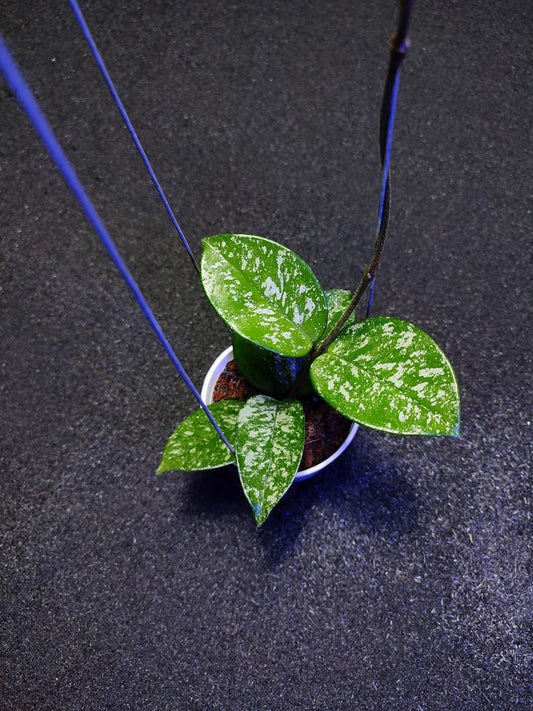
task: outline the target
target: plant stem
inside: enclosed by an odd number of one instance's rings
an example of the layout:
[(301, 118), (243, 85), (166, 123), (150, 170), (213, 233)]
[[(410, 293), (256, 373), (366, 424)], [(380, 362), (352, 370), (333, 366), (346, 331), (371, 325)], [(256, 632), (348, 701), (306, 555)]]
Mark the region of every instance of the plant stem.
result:
[(384, 244), (387, 234), (390, 215), (390, 158), (396, 103), (399, 85), (399, 74), (400, 66), (406, 54), (409, 44), (407, 35), (412, 5), (412, 0), (401, 0), (397, 31), (393, 35), (390, 41), (390, 55), (389, 64), (381, 107), (379, 136), (380, 140), (380, 153), (383, 175), (379, 214), (378, 226), (373, 255), (370, 264), (365, 267), (363, 275), (349, 305), (323, 342), (311, 352), (311, 361), (323, 354), (336, 337), (358, 304), (365, 291), (375, 278), (381, 260)]
[(383, 216), (376, 240), (373, 257), (369, 265), (365, 266), (364, 272), (360, 282), (346, 310), (341, 316), (320, 346), (312, 351), (312, 360), (323, 354), (329, 346), (335, 339), (358, 304), (363, 295), (374, 279), (380, 263), (389, 221), (390, 209), (390, 178), (388, 178), (386, 184)]

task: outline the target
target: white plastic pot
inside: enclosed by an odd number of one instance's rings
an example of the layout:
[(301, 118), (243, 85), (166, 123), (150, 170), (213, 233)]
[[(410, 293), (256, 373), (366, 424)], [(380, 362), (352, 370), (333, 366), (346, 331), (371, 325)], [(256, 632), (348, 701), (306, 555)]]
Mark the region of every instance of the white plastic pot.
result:
[[(233, 357), (233, 351), (231, 345), (218, 356), (210, 368), (205, 378), (201, 391), (202, 398), (208, 405), (213, 403), (213, 392), (217, 381), (227, 364)], [(314, 475), (329, 465), (345, 451), (355, 437), (359, 424), (353, 423), (346, 438), (340, 447), (329, 457), (315, 466), (299, 471), (296, 475), (294, 481), (302, 481)]]

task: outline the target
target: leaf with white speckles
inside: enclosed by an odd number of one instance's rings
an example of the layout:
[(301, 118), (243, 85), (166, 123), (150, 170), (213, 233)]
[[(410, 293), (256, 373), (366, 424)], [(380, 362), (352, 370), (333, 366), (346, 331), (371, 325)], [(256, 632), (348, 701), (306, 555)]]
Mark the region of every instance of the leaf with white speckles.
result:
[(304, 448), (305, 432), (305, 419), (302, 404), (297, 400), (278, 401), (265, 395), (258, 395), (249, 399), (239, 414), (235, 439), (238, 469), (244, 492), (252, 507), (258, 527), (262, 524), (290, 486), (298, 470)]
[[(168, 440), (164, 450), (157, 474), (170, 470), (180, 470), (189, 471), (209, 469), (226, 465), (234, 462), (234, 457), (219, 436), (203, 409), (199, 409), (186, 418), (177, 428)], [(209, 405), (209, 409), (228, 441), (233, 443), (238, 415), (245, 403), (241, 401), (231, 400), (226, 400)]]
[[(325, 291), (328, 310), (328, 316), (327, 325), (316, 344), (316, 348), (322, 343), (350, 304), (352, 297), (351, 292), (347, 290), (335, 289)], [(350, 324), (354, 322), (356, 312), (352, 312), (343, 328), (343, 331)]]
[(316, 359), (311, 366), (311, 379), (318, 393), (330, 404), (345, 416), (363, 425), (376, 429), (397, 434), (440, 435), (459, 436), (460, 408), (458, 385), (453, 369), (443, 352), (429, 336), (415, 326), (399, 319), (382, 317), (359, 321), (347, 327), (322, 356)]
[(202, 272), (202, 282), (208, 298), (219, 315), (231, 329), (250, 341), (285, 356), (300, 357), (310, 352), (314, 342), (323, 331), (327, 321), (327, 307), (324, 294), (315, 276), (308, 265), (292, 251), (272, 241), (260, 237), (245, 235), (225, 234), (203, 239)]

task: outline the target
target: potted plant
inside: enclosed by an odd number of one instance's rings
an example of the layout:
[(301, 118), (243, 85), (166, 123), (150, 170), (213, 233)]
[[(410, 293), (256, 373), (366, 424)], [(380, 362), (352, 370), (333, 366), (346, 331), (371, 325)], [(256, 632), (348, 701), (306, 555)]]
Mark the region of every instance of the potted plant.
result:
[(168, 440), (158, 471), (211, 469), (235, 462), (245, 495), (250, 503), (258, 526), (262, 524), (295, 479), (300, 468), (305, 441), (305, 406), (309, 401), (326, 403), (350, 422), (381, 431), (405, 435), (434, 435), (459, 436), (459, 397), (457, 381), (449, 361), (434, 341), (416, 326), (397, 318), (371, 317), (356, 318), (355, 309), (369, 286), (373, 285), (386, 237), (390, 207), (389, 172), (390, 148), (400, 65), (406, 51), (410, 2), (401, 2), (399, 26), (391, 41), (390, 60), (381, 113), (380, 143), (383, 178), (377, 235), (372, 256), (354, 293), (337, 289), (324, 291), (309, 266), (291, 250), (269, 239), (251, 235), (221, 234), (203, 239), (201, 277), (205, 293), (217, 313), (231, 331), (233, 355), (238, 371), (248, 386), (244, 399), (221, 399), (208, 407), (220, 430), (216, 430), (202, 408), (193, 413), (180, 424)]

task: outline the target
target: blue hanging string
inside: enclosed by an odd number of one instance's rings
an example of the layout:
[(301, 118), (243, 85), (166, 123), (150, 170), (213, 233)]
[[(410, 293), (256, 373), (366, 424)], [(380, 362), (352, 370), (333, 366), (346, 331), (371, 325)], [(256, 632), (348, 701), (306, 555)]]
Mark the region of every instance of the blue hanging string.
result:
[[(379, 235), (381, 231), (384, 227), (383, 223), (387, 200), (390, 200), (390, 167), (393, 133), (400, 80), (400, 65), (399, 61), (393, 70), (394, 74), (392, 89), (389, 97), (387, 91), (385, 93), (383, 110), (388, 114), (384, 121), (384, 126), (385, 134), (382, 149), (382, 184), (378, 216), (378, 223), (377, 234)], [(374, 292), (375, 282), (375, 276), (370, 286), (366, 314), (367, 318), (370, 316)]]
[(379, 212), (379, 217), (378, 232), (381, 227), (385, 203), (386, 186), (389, 179), (389, 174), (391, 158), (391, 152), (395, 119), (397, 101), (399, 89), (400, 76), (398, 68), (394, 81), (390, 101), (390, 106), (386, 132), (386, 142), (383, 161), (382, 184)]
[(118, 108), (156, 189), (177, 232), (198, 274), (200, 273), (200, 269), (182, 230), (180, 227), (141, 143), (116, 90), (87, 24), (76, 0), (69, 0), (72, 9), (101, 72), (106, 82), (110, 92)]
[(227, 448), (234, 454), (234, 450), (217, 424), (204, 401), (182, 366), (137, 284), (125, 264), (92, 203), (89, 198), (26, 82), (11, 55), (0, 33), (0, 70), (20, 103), (55, 163), (98, 235), (112, 260), (129, 287), (141, 309), (178, 372), (206, 414)]

